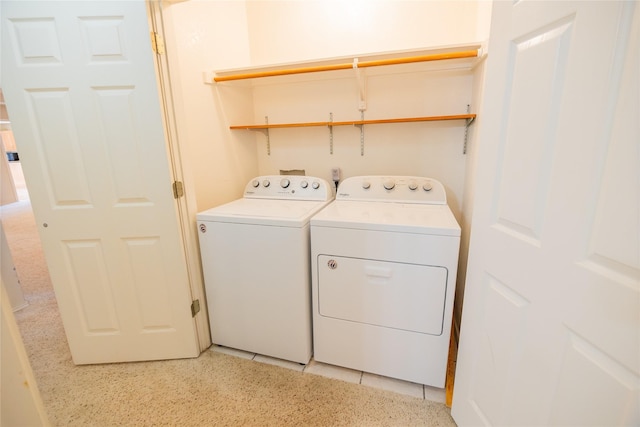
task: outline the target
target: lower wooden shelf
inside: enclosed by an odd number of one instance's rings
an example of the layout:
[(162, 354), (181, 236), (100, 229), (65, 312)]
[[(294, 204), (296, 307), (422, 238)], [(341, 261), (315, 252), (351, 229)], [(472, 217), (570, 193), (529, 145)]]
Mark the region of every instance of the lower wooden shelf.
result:
[(340, 121), (335, 122), (331, 121), (313, 122), (290, 123), (270, 124), (248, 125), (236, 125), (230, 126), (230, 130), (260, 130), (278, 128), (311, 127), (324, 126), (344, 126), (348, 125), (355, 126), (375, 124), (405, 123), (412, 122), (436, 121), (457, 120), (468, 120), (469, 124), (476, 118), (476, 114), (462, 114), (458, 115), (433, 116), (419, 117), (400, 118), (382, 119), (362, 120)]

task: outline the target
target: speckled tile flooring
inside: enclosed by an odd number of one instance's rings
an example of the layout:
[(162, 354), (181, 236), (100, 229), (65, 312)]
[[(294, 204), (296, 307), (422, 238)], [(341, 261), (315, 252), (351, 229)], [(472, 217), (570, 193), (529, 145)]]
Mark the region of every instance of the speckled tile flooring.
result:
[(318, 375), (347, 382), (390, 391), (408, 396), (440, 403), (445, 403), (445, 390), (428, 386), (350, 369), (318, 362), (313, 359), (306, 365), (274, 358), (231, 348), (213, 345), (210, 350), (262, 363), (270, 364), (305, 373)]

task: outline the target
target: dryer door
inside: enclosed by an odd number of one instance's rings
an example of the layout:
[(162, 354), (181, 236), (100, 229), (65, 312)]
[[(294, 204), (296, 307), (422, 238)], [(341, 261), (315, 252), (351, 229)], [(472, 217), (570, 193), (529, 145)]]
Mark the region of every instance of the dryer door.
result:
[(345, 320), (377, 326), (433, 335), (442, 335), (448, 270), (443, 267), (324, 255), (318, 255), (318, 308), (321, 316)]

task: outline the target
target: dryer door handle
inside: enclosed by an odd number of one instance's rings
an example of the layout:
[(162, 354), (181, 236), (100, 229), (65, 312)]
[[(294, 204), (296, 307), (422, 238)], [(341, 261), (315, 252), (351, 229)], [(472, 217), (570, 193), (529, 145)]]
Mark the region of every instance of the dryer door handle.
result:
[(370, 277), (381, 278), (391, 278), (393, 274), (393, 270), (390, 268), (378, 266), (365, 266), (365, 272), (366, 276)]

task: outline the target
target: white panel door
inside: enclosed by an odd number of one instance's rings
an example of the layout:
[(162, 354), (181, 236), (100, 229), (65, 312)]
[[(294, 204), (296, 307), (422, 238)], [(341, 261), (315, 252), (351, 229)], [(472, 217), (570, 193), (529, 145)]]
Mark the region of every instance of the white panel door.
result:
[(480, 118), (477, 188), (452, 414), (459, 426), (496, 425), (640, 425), (640, 5), (636, 2), (545, 2), (541, 1), (495, 2), (485, 92)]
[(164, 134), (145, 3), (140, 1), (2, 2), (2, 69), (3, 87), (48, 265), (74, 362), (78, 364), (192, 357), (198, 356), (195, 328), (190, 310), (191, 300), (182, 241), (171, 184), (171, 174)]

